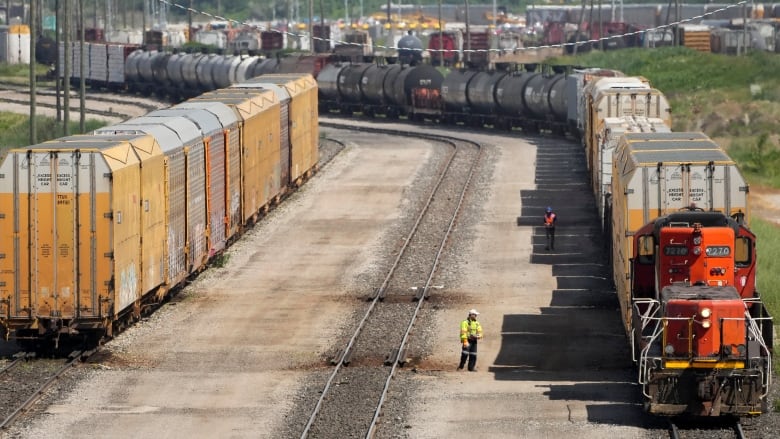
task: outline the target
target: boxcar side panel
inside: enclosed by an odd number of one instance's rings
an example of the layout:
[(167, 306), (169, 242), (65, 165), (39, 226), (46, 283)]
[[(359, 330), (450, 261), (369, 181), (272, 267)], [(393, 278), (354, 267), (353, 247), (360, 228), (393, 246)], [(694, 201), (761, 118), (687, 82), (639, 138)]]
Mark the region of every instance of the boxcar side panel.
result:
[(141, 215), (141, 181), (140, 162), (128, 142), (103, 152), (103, 156), (111, 170), (112, 176), (111, 209), (109, 213), (113, 221), (113, 239), (114, 285), (113, 310), (114, 315), (134, 304), (141, 295)]
[(160, 177), (165, 175), (165, 161), (164, 156), (157, 142), (152, 136), (147, 135), (130, 140), (132, 146), (141, 163), (141, 230), (142, 240), (140, 272), (142, 284), (142, 293), (149, 293), (165, 283), (165, 264), (167, 252), (164, 244), (166, 240), (165, 195), (165, 179)]

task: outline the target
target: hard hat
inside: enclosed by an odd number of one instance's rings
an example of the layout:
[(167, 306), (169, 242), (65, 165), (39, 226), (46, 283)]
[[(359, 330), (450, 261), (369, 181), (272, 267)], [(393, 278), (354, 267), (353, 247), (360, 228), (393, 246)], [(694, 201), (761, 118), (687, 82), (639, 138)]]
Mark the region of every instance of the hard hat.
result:
[(552, 208), (548, 206), (545, 210), (549, 213), (553, 211), (553, 209)]
[(479, 313), (476, 309), (472, 309), (469, 311), (469, 315), (479, 315)]

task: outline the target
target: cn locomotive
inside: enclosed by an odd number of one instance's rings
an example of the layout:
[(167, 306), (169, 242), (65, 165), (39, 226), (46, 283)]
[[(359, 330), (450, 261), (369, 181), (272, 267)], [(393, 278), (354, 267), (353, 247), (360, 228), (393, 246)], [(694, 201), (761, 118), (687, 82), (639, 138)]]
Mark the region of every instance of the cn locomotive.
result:
[(214, 259), (253, 222), (317, 170), (319, 140), (316, 83), (310, 74), (268, 75), (234, 87), (215, 90), (172, 107), (106, 127), (89, 134), (71, 136), (9, 151), (0, 169), (0, 325), (6, 338), (11, 336), (30, 349), (57, 349), (60, 339), (94, 341), (135, 320)]
[(252, 59), (138, 51), (126, 59), (130, 89), (171, 94), (183, 87), (200, 92), (223, 84), (216, 79), (227, 72), (227, 80), (239, 82), (266, 71), (306, 71), (314, 74), (319, 85), (319, 111), (452, 124), (536, 133), (544, 131), (581, 139), (609, 251), (608, 257), (623, 322), (634, 359), (646, 411), (658, 415), (749, 416), (764, 412), (772, 377), (772, 320), (756, 287), (757, 238), (749, 229), (748, 186), (725, 151), (703, 133), (671, 131), (671, 110), (664, 94), (642, 77), (628, 77), (617, 71), (531, 64), (487, 70), (437, 68), (421, 62), (415, 65), (341, 62), (326, 55), (285, 59)]

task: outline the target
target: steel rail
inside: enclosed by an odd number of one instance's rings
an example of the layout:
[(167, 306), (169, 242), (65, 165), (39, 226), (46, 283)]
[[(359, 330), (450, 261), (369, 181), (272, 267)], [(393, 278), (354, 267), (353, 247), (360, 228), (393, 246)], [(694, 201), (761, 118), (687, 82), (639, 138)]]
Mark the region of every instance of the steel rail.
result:
[[(367, 321), (380, 300), (381, 294), (375, 294), (369, 306), (343, 351), (341, 357), (336, 363), (334, 369), (331, 373), (323, 389), (312, 413), (301, 435), (302, 439), (307, 438), (311, 428), (320, 412), (320, 411), (336, 377), (344, 364), (344, 360), (349, 354)], [(404, 253), (407, 249), (411, 240), (414, 235), (437, 191), (456, 155), (456, 148), (453, 142), (449, 141), (444, 141), (453, 145), (453, 150), (426, 202), (410, 232), (407, 236), (401, 249), (400, 249), (379, 290), (380, 292), (386, 287), (396, 270)], [(344, 125), (339, 125), (335, 128), (352, 129), (354, 128)], [(360, 129), (356, 128), (353, 130), (362, 131), (366, 131), (366, 129)], [(404, 134), (409, 137), (409, 132)]]
[(464, 184), (459, 197), (457, 205), (448, 226), (435, 257), (433, 265), (429, 273), (422, 295), (409, 322), (392, 365), (390, 373), (386, 380), (379, 402), (365, 438), (373, 438), (376, 431), (376, 426), (378, 421), (393, 378), (398, 368), (400, 356), (408, 342), (409, 337), (418, 315), (425, 301), (425, 298), (430, 287), (441, 259), (441, 256), (448, 241), (462, 207), (463, 201), (471, 185), (472, 180), (478, 164), (481, 160), (482, 150), (481, 146), (473, 142), (467, 141), (462, 141), (465, 143), (471, 143), (477, 147), (479, 152), (476, 158), (472, 163), (467, 180)]
[[(133, 95), (125, 95), (128, 99), (122, 99), (110, 96), (115, 95), (110, 92), (90, 90), (87, 94), (91, 100), (109, 103), (114, 103), (124, 105), (130, 105), (138, 107), (148, 112), (156, 110), (165, 107), (156, 106), (152, 104), (142, 103), (129, 99), (134, 97)], [(12, 91), (19, 93), (29, 94), (30, 90), (28, 85), (22, 85), (9, 82), (0, 81), (0, 90)], [(56, 96), (57, 92), (50, 87), (36, 89), (36, 96)], [(71, 90), (70, 97), (75, 98), (79, 96), (78, 91)], [(161, 105), (170, 107), (170, 103), (160, 101)], [(64, 94), (61, 90), (60, 95)], [(74, 108), (78, 109), (78, 105)]]
[(69, 355), (70, 359), (66, 364), (59, 369), (48, 379), (40, 386), (35, 391), (29, 398), (0, 424), (0, 429), (6, 429), (12, 424), (15, 419), (25, 412), (42, 396), (44, 391), (49, 388), (52, 384), (78, 361), (85, 360), (98, 350), (93, 350), (88, 352), (76, 351)]
[(4, 373), (10, 370), (19, 365), (23, 361), (33, 356), (31, 353), (24, 352), (19, 354), (15, 355), (16, 358), (11, 362), (7, 364), (0, 370), (0, 374)]

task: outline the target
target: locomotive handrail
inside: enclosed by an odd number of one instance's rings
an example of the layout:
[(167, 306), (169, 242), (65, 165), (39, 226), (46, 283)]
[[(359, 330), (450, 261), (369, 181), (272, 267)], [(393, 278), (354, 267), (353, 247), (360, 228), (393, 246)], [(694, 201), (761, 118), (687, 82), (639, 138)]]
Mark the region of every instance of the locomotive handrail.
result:
[[(646, 325), (646, 320), (650, 319), (650, 315), (656, 313), (660, 308), (660, 303), (658, 300), (650, 298), (634, 298), (633, 301), (633, 306), (636, 310), (640, 317), (640, 321), (643, 323), (642, 328), (643, 330)], [(649, 305), (644, 313), (640, 312), (638, 305), (640, 304)]]
[(748, 311), (745, 312), (745, 317), (748, 323), (749, 332), (759, 343), (766, 353), (766, 371), (768, 372), (763, 374), (762, 381), (764, 384), (764, 391), (762, 394), (762, 398), (767, 396), (771, 384), (772, 358), (771, 352), (765, 343), (762, 334), (761, 328), (759, 328), (757, 321), (760, 320), (767, 320), (772, 321), (772, 317), (765, 317), (755, 318), (750, 315)]

